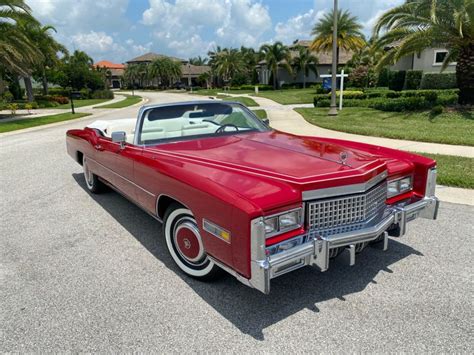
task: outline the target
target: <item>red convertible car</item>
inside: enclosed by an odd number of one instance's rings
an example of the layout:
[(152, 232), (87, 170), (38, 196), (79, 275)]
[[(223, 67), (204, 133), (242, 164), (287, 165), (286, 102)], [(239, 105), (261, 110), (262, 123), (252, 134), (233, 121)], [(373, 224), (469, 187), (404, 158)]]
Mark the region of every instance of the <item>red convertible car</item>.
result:
[(107, 186), (120, 192), (162, 223), (167, 246), (174, 261), (183, 272), (195, 278), (211, 279), (224, 269), (245, 284), (265, 293), (269, 293), (271, 279), (308, 265), (315, 265), (322, 271), (328, 270), (330, 259), (344, 251), (348, 252), (350, 264), (354, 264), (356, 255), (370, 243), (379, 243), (386, 250), (389, 236), (399, 237), (405, 234), (408, 222), (418, 217), (436, 219), (439, 202), (435, 196), (436, 164), (433, 160), (406, 152), (365, 144), (341, 140), (293, 135), (274, 130), (239, 103), (212, 101), (191, 102), (145, 106), (140, 109), (137, 119), (97, 121), (85, 128), (67, 131), (67, 149), (70, 156), (82, 165), (87, 189), (96, 194)]

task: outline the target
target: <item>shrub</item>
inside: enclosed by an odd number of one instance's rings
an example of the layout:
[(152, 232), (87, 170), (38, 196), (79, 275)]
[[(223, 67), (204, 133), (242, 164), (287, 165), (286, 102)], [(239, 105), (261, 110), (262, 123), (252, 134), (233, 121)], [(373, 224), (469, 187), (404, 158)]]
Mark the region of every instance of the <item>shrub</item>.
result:
[(449, 89), (456, 88), (457, 86), (456, 73), (425, 73), (422, 78), (420, 88), (423, 89)]
[(60, 96), (69, 97), (70, 93), (69, 90), (68, 90), (61, 88), (51, 88), (48, 90), (48, 94), (52, 96)]
[(396, 112), (407, 111), (420, 110), (429, 107), (429, 103), (422, 97), (403, 97), (399, 98), (390, 100), (378, 99), (369, 105), (369, 107), (383, 111), (392, 111)]
[(69, 99), (67, 97), (61, 96), (57, 96), (55, 95), (50, 97), (50, 101), (52, 101), (56, 102), (60, 104), (67, 104), (69, 103)]
[(314, 108), (315, 107), (326, 107), (324, 106), (318, 106), (318, 104), (320, 101), (329, 100), (328, 95), (329, 94), (316, 94), (313, 99)]
[(39, 108), (51, 108), (59, 106), (59, 103), (55, 102), (56, 101), (42, 100), (38, 100), (37, 98), (37, 104)]
[(444, 93), (440, 95), (438, 95), (438, 98), (436, 102), (437, 105), (445, 106), (456, 105), (458, 102), (458, 94), (456, 93), (450, 93), (446, 94)]
[(5, 91), (2, 96), (4, 101), (7, 102), (9, 102), (13, 101), (14, 98), (11, 92), (7, 91)]
[(391, 71), (389, 77), (389, 86), (388, 84), (389, 89), (397, 91), (401, 91), (403, 88), (405, 81), (406, 71), (402, 70), (398, 71)]
[(380, 72), (378, 76), (377, 85), (377, 87), (387, 87), (389, 86), (390, 76), (390, 70), (387, 68), (383, 68)]
[(315, 102), (315, 107), (330, 107), (330, 101), (331, 103), (330, 99), (322, 99)]
[[(348, 99), (365, 99), (367, 96), (364, 92), (360, 91), (344, 91), (343, 96), (343, 98)], [(340, 93), (338, 90), (337, 95), (339, 98)]]
[(398, 91), (390, 91), (385, 94), (385, 97), (390, 98), (398, 98), (402, 96), (402, 93)]
[(264, 91), (271, 90), (274, 88), (270, 85), (266, 85), (262, 84), (254, 85), (246, 84), (248, 85), (242, 85), (240, 86), (240, 90), (254, 90), (256, 85), (259, 89), (259, 91)]
[(98, 90), (92, 93), (92, 98), (95, 99), (113, 99), (114, 97), (114, 93), (110, 90)]
[(316, 89), (316, 94), (323, 94), (328, 92), (327, 88), (326, 90), (322, 85), (318, 85), (314, 88)]
[(421, 70), (407, 70), (405, 78), (404, 89), (409, 90), (415, 90), (419, 89), (421, 82), (422, 77), (423, 75), (423, 71)]
[(15, 115), (17, 110), (18, 110), (19, 107), (17, 103), (11, 103), (7, 105), (7, 109), (10, 110), (12, 115)]
[(443, 111), (443, 106), (439, 105), (434, 106), (431, 110), (431, 114), (432, 116), (436, 116), (442, 113)]
[(80, 90), (81, 99), (90, 99), (91, 97), (91, 90), (88, 89), (88, 88), (84, 88)]

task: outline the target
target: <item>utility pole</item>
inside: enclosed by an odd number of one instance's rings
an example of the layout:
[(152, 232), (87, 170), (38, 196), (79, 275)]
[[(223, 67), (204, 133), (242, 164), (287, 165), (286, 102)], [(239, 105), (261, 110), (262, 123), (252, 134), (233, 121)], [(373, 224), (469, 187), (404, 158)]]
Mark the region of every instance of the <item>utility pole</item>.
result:
[(337, 116), (336, 92), (337, 86), (337, 67), (336, 63), (337, 55), (337, 28), (338, 6), (338, 1), (334, 0), (333, 17), (333, 34), (332, 57), (332, 72), (331, 95), (331, 100), (330, 109), (328, 115), (333, 116)]

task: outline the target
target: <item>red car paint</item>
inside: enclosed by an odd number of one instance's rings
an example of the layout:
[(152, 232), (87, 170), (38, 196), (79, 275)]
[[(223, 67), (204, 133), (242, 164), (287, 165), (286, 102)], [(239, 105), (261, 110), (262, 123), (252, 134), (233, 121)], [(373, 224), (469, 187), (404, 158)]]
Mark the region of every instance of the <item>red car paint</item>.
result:
[[(258, 216), (269, 215), (302, 205), (302, 191), (366, 182), (386, 169), (390, 179), (410, 175), (414, 178), (413, 191), (386, 201), (391, 203), (414, 196), (424, 196), (427, 170), (435, 165), (435, 161), (411, 153), (360, 143), (326, 138), (304, 137), (273, 131), (202, 138), (143, 147), (128, 144), (122, 149), (108, 138), (101, 136), (94, 129), (86, 128), (82, 130), (71, 130), (67, 132), (67, 151), (76, 161), (83, 154), (96, 161), (90, 164), (90, 170), (113, 186), (152, 215), (162, 218), (164, 213), (160, 208), (164, 196), (177, 200), (192, 211), (198, 223), (206, 252), (245, 277), (250, 278), (250, 221)], [(211, 235), (202, 229), (202, 218), (210, 220), (231, 232), (231, 244)], [(273, 244), (302, 232), (298, 230), (268, 239), (267, 245)], [(341, 152), (347, 153), (346, 164), (341, 164), (340, 157)]]

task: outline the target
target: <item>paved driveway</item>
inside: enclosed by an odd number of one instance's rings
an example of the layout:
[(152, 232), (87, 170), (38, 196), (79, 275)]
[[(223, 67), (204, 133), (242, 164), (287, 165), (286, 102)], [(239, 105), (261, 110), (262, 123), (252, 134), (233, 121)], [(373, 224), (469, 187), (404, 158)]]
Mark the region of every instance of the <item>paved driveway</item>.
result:
[[(87, 120), (0, 138), (1, 223), (0, 228), (0, 352), (23, 351), (188, 351), (316, 351), (320, 352), (363, 351), (380, 352), (397, 351), (468, 352), (473, 346), (472, 265), (473, 207), (443, 203), (438, 221), (417, 220), (411, 224), (409, 234), (401, 240), (392, 240), (388, 252), (368, 247), (358, 258), (356, 266), (349, 268), (342, 257), (335, 260), (327, 273), (320, 273), (309, 267), (274, 280), (271, 294), (266, 296), (244, 286), (230, 276), (209, 285), (181, 275), (168, 255), (159, 223), (116, 193), (93, 196), (86, 191), (79, 166), (66, 155), (64, 134), (67, 129), (84, 126)], [(138, 108), (134, 107), (108, 114), (101, 118), (133, 117)], [(153, 102), (183, 99), (178, 95), (147, 94)]]

